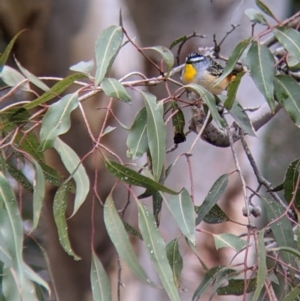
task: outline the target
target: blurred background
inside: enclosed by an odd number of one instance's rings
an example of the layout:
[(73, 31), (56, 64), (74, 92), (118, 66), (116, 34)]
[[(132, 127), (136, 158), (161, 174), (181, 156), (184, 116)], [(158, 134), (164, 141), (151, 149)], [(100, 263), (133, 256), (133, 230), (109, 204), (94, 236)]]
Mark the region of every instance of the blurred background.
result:
[[(221, 48), (221, 54), (225, 56), (229, 55), (237, 43), (251, 35), (251, 23), (244, 14), (246, 8), (256, 8), (254, 0), (241, 1), (233, 0), (188, 0), (145, 0), (141, 1), (131, 0), (0, 0), (0, 53), (16, 33), (23, 29), (28, 29), (17, 41), (14, 53), (23, 66), (38, 76), (67, 76), (70, 66), (80, 61), (93, 59), (95, 42), (100, 33), (109, 25), (118, 25), (120, 8), (122, 12), (124, 27), (137, 44), (142, 47), (159, 45), (168, 47), (175, 39), (194, 32), (208, 36), (204, 38), (194, 38), (184, 45), (180, 59), (181, 64), (188, 53), (197, 51), (198, 47), (213, 46), (213, 34), (219, 42), (231, 28), (231, 24), (240, 24), (227, 38)], [(52, 204), (55, 188), (48, 186), (41, 224), (35, 235), (46, 248), (48, 254), (57, 297), (53, 294), (49, 300), (72, 301), (91, 301), (89, 277), (90, 270), (91, 192), (85, 204), (73, 218), (68, 221), (70, 237), (75, 252), (82, 257), (81, 261), (75, 262), (60, 248), (52, 215)], [(300, 134), (285, 112), (280, 112), (271, 122), (257, 133), (257, 138), (246, 138), (265, 177), (275, 185), (281, 183), (288, 164), (298, 157)], [(221, 174), (232, 172), (235, 168), (230, 149), (219, 149), (199, 139), (191, 157), (196, 205), (200, 205), (212, 185)], [(103, 222), (102, 209), (100, 205), (96, 208), (96, 236), (95, 247), (100, 258), (110, 275), (114, 293), (117, 286), (117, 263), (115, 251), (107, 236)], [(204, 273), (197, 259), (181, 240), (181, 248), (184, 264), (180, 287), (182, 300), (190, 300)], [(132, 71), (141, 71), (150, 76), (159, 76), (157, 72), (131, 45), (127, 45), (120, 53), (113, 66), (113, 76), (119, 78)], [(122, 273), (122, 281), (125, 286), (122, 290), (122, 300), (169, 300), (163, 291), (147, 287), (134, 278), (124, 265)], [(230, 185), (219, 204), (231, 219), (241, 222), (247, 222), (242, 215), (243, 200), (240, 182), (236, 176), (230, 176)], [(234, 253), (225, 249), (216, 252), (212, 236), (197, 234), (197, 250), (208, 267), (229, 263)], [(81, 157), (89, 151), (92, 146), (80, 113), (76, 111), (72, 116), (72, 128), (63, 138)], [(104, 201), (116, 180), (104, 171), (102, 157), (90, 159), (85, 162), (87, 171), (93, 184), (95, 164), (99, 166), (98, 184), (100, 196)], [(85, 101), (84, 107), (93, 132), (97, 133), (101, 128), (104, 111), (96, 108), (105, 107), (107, 99), (101, 95)], [(263, 96), (258, 92), (250, 78), (246, 74), (239, 89), (237, 99), (244, 107), (253, 107), (264, 103)], [(166, 184), (175, 189), (183, 186), (190, 190), (190, 183), (186, 158), (182, 157), (175, 166)], [(133, 102), (132, 106), (116, 101), (114, 108), (120, 120), (128, 126), (132, 124), (135, 115), (143, 104), (137, 93), (133, 93)], [(279, 1), (265, 0), (278, 19), (282, 20), (298, 10), (300, 1), (277, 0)], [(125, 159), (127, 132), (121, 129), (107, 136), (105, 143)], [(166, 208), (162, 209), (160, 230), (166, 242), (176, 238), (179, 232)], [(28, 238), (27, 260), (38, 269), (45, 278), (50, 281), (49, 273), (44, 270), (46, 266), (40, 253), (32, 247)], [(242, 151), (241, 145), (237, 141), (236, 146), (242, 166), (243, 173), (249, 186), (256, 188), (256, 184), (251, 168)], [(227, 232), (241, 234), (245, 229), (229, 223), (212, 226), (202, 223), (200, 227), (214, 233), (222, 233)], [(143, 265), (150, 274), (152, 280), (156, 277), (142, 244), (133, 239), (133, 243)], [(188, 151), (195, 138), (195, 134), (190, 134), (185, 143), (167, 157), (167, 167), (181, 153)], [(127, 192), (120, 185), (114, 193), (114, 199), (120, 209), (125, 205)], [(61, 172), (65, 172), (56, 154), (50, 151), (47, 154), (47, 162)], [(131, 205), (125, 216), (133, 225), (137, 218), (135, 205)], [(164, 84), (150, 89), (159, 99), (166, 96)], [(242, 300), (238, 297), (216, 297), (212, 300)], [(191, 118), (190, 108), (184, 111), (186, 122)], [(172, 146), (173, 140), (171, 127), (167, 145)], [(243, 261), (243, 254), (235, 259), (235, 263)], [(115, 125), (112, 119), (110, 125)], [(259, 31), (258, 25), (255, 30)]]

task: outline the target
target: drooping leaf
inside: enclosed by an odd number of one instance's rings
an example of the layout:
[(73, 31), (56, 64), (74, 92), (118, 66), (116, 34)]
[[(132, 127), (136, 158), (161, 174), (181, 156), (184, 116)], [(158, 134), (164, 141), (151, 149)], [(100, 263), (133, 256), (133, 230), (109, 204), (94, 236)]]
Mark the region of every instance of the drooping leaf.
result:
[(255, 0), (256, 5), (265, 13), (274, 19), (277, 20), (273, 13), (272, 12), (267, 5), (260, 0)]
[(57, 97), (69, 87), (75, 81), (86, 77), (84, 74), (80, 73), (75, 73), (63, 79), (54, 85), (51, 89), (47, 91), (39, 97), (27, 104), (23, 106), (24, 109), (29, 110), (38, 106), (56, 97)]
[[(281, 216), (280, 220), (275, 222), (271, 224), (271, 229), (276, 241), (277, 245), (280, 247), (287, 247), (296, 248), (296, 244), (293, 238), (294, 236), (292, 227), (287, 217), (283, 216), (284, 210), (279, 203), (272, 199), (268, 198), (261, 198), (264, 202), (265, 210), (269, 223), (276, 219), (277, 219)], [(292, 255), (284, 252), (281, 253), (285, 263), (293, 267), (297, 267), (295, 261)], [(289, 270), (292, 276), (294, 274), (294, 270), (290, 269)]]
[(206, 266), (204, 262), (201, 258), (198, 251), (197, 250), (196, 246), (194, 246), (185, 236), (185, 239), (188, 245), (192, 251), (199, 261), (204, 271), (208, 272), (209, 270), (207, 266)]
[(24, 285), (24, 277), (22, 253), (23, 249), (23, 228), (22, 221), (19, 210), (17, 202), (11, 187), (6, 176), (0, 171), (0, 202), (2, 209), (0, 209), (0, 231), (2, 232), (9, 254), (12, 259), (12, 262), (16, 281), (19, 288), (22, 289)]
[(254, 130), (249, 117), (242, 107), (238, 102), (234, 102), (233, 105), (229, 111), (229, 113), (244, 132), (248, 134), (253, 137), (257, 137), (256, 136), (255, 130)]
[(224, 107), (228, 110), (230, 110), (232, 107), (236, 99), (236, 94), (242, 78), (245, 73), (246, 72), (241, 72), (236, 75), (236, 76), (229, 84), (227, 90), (227, 96), (224, 102)]
[(294, 203), (298, 211), (300, 211), (300, 187), (296, 187), (297, 181), (299, 174), (300, 160), (294, 160), (289, 166), (286, 173), (285, 178), (283, 185), (284, 185), (284, 195), (285, 199), (289, 204), (291, 201), (293, 197), (294, 199)]
[(257, 249), (258, 268), (257, 275), (257, 283), (255, 291), (253, 297), (252, 296), (252, 301), (257, 301), (264, 286), (267, 274), (266, 255), (266, 250), (265, 246), (264, 237), (265, 232), (263, 228), (262, 230), (259, 231), (258, 239), (257, 242), (258, 242)]
[(273, 84), (275, 73), (275, 69), (274, 67), (275, 63), (274, 58), (267, 46), (263, 45), (256, 41), (254, 41), (251, 46), (247, 54), (247, 62), (250, 72), (252, 78), (259, 91), (263, 94), (267, 101), (272, 111), (274, 111), (275, 106), (274, 99), (274, 84)]
[(2, 67), (2, 71), (0, 73), (0, 79), (2, 79), (4, 83), (11, 87), (14, 87), (18, 85), (20, 90), (26, 91), (26, 92), (30, 91), (30, 87), (24, 76), (19, 72), (13, 68), (9, 66), (6, 65)]
[(20, 143), (19, 147), (27, 153), (29, 154), (35, 159), (39, 162), (44, 162), (44, 155), (43, 153), (38, 151), (39, 147), (40, 149), (40, 144), (37, 138), (33, 132), (29, 132), (25, 137), (22, 135), (21, 134), (18, 140)]
[(10, 268), (11, 267), (13, 266), (13, 262), (12, 261), (13, 259), (9, 252), (8, 247), (5, 241), (5, 238), (1, 231), (0, 232), (0, 260), (5, 266)]
[(146, 274), (144, 270), (139, 263), (135, 255), (122, 221), (120, 218), (114, 205), (114, 203), (111, 193), (107, 199), (104, 206), (104, 220), (105, 224), (108, 234), (118, 253), (118, 254), (127, 265), (135, 276), (138, 279), (149, 285), (155, 286), (153, 283)]
[(111, 292), (111, 288), (110, 284), (109, 279), (104, 268), (102, 264), (93, 250), (92, 253), (91, 268), (90, 275), (93, 300), (102, 301), (111, 301), (112, 299)]
[(101, 86), (105, 94), (108, 96), (116, 98), (126, 103), (131, 103), (131, 98), (122, 84), (117, 80), (113, 78), (108, 78), (104, 77), (101, 83)]
[(127, 233), (131, 234), (136, 237), (140, 239), (141, 240), (143, 240), (142, 235), (134, 228), (127, 222), (124, 220), (122, 221), (125, 229)]
[(24, 76), (32, 83), (39, 88), (44, 91), (47, 91), (51, 89), (43, 82), (37, 77), (34, 75), (21, 65), (19, 61), (15, 58), (15, 61), (18, 67)]
[(175, 281), (176, 286), (179, 287), (179, 285), (180, 277), (183, 266), (183, 262), (182, 257), (179, 251), (178, 239), (174, 239), (167, 245), (166, 250), (167, 256), (171, 269), (173, 273), (173, 277)]
[(31, 162), (33, 163), (35, 171), (35, 175), (33, 185), (34, 190), (33, 195), (33, 225), (31, 231), (32, 231), (37, 227), (41, 213), (42, 208), (45, 194), (45, 179), (42, 168), (41, 167), (36, 161), (32, 159)]
[(245, 14), (247, 15), (251, 22), (256, 23), (263, 25), (267, 25), (268, 24), (264, 16), (260, 12), (255, 9), (251, 8), (249, 8), (245, 10)]
[(2, 274), (3, 272), (2, 279), (2, 292), (5, 299), (3, 300), (10, 300), (19, 301), (23, 301), (19, 292), (20, 288), (18, 287), (13, 274), (13, 270), (5, 266), (3, 266)]
[(208, 271), (205, 275), (201, 282), (197, 288), (193, 296), (192, 301), (196, 301), (200, 299), (201, 295), (202, 297), (203, 295), (213, 282), (215, 279), (218, 273), (223, 267), (221, 266), (216, 266)]
[(9, 173), (18, 183), (22, 185), (22, 187), (26, 189), (31, 192), (33, 192), (33, 187), (31, 183), (23, 173), (23, 172), (16, 168), (14, 165), (7, 161), (5, 165), (6, 168)]
[(153, 191), (152, 194), (152, 199), (153, 213), (155, 220), (155, 221), (158, 227), (159, 227), (160, 223), (160, 211), (161, 213), (163, 199), (159, 191)]
[(108, 72), (110, 67), (122, 44), (123, 34), (121, 26), (111, 26), (106, 28), (97, 39), (95, 47), (96, 65), (97, 66), (95, 78), (95, 86), (98, 86), (104, 77), (107, 72)]
[(66, 95), (55, 103), (50, 106), (43, 118), (42, 121), (40, 133), (41, 145), (41, 151), (42, 151), (53, 146), (54, 141), (56, 137), (67, 132), (70, 128), (71, 124), (71, 112), (77, 108), (78, 104), (78, 96), (77, 92), (75, 93)]
[(215, 122), (217, 123), (220, 128), (224, 128), (225, 127), (225, 123), (223, 119), (221, 117), (217, 109), (216, 104), (216, 100), (215, 96), (208, 91), (206, 89), (199, 85), (194, 83), (190, 83), (190, 84), (184, 86), (187, 90), (191, 90), (199, 95), (208, 107)]
[[(218, 295), (231, 295), (240, 296), (244, 294), (245, 290), (245, 280), (243, 279), (230, 279), (228, 285), (224, 287), (220, 287), (217, 291)], [(246, 290), (247, 293), (253, 292), (256, 288), (256, 282), (257, 282), (256, 278), (251, 279), (247, 280), (246, 285), (247, 289)]]
[(221, 248), (227, 247), (233, 249), (238, 252), (244, 248), (247, 244), (247, 242), (239, 237), (235, 235), (228, 233), (223, 233), (221, 234), (213, 234), (214, 239), (216, 248), (217, 250)]
[(67, 205), (67, 199), (68, 187), (67, 183), (63, 183), (58, 189), (55, 195), (53, 205), (53, 214), (56, 226), (60, 244), (68, 255), (73, 256), (74, 260), (80, 260), (80, 257), (75, 254), (71, 246), (68, 233), (68, 227), (66, 221), (66, 216), (65, 216)]
[[(85, 169), (81, 161), (75, 151), (60, 139), (56, 138), (54, 142), (53, 146), (59, 154), (64, 165), (74, 180), (76, 184), (76, 190), (74, 203), (74, 207), (73, 211), (72, 216), (74, 216), (87, 197), (90, 187), (90, 182)], [(68, 183), (67, 189), (70, 190), (70, 187)]]
[(154, 46), (152, 47), (147, 47), (143, 49), (146, 49), (153, 50), (160, 54), (163, 60), (166, 64), (167, 66), (167, 70), (170, 71), (174, 64), (174, 56), (172, 52), (166, 47), (162, 46)]
[[(229, 219), (228, 217), (216, 203), (203, 219), (204, 222), (210, 224), (215, 224), (222, 223), (228, 221), (229, 221)], [(201, 206), (195, 208), (196, 213), (198, 214), (199, 210), (200, 210)]]
[[(182, 111), (179, 107), (177, 103), (174, 101), (171, 102), (172, 108), (172, 113), (174, 114), (172, 117), (172, 121), (174, 133), (174, 143), (177, 144), (186, 141), (185, 133), (184, 132), (185, 120), (184, 115)], [(175, 114), (173, 113), (176, 112)]]
[(74, 65), (69, 68), (72, 71), (79, 72), (85, 74), (87, 76), (91, 76), (91, 72), (94, 66), (94, 60), (91, 60), (87, 61), (81, 61)]
[(146, 188), (150, 190), (159, 191), (165, 192), (171, 194), (178, 194), (178, 192), (176, 192), (147, 177), (140, 174), (114, 161), (110, 160), (105, 160), (105, 165), (108, 171), (110, 172), (116, 177), (122, 181), (133, 185), (142, 187)]
[(299, 85), (297, 81), (291, 77), (286, 75), (278, 75), (274, 78), (275, 96), (278, 101), (284, 108), (289, 114), (291, 118), (299, 128), (300, 126), (300, 102), (299, 97), (300, 89)]
[(131, 160), (135, 160), (139, 158), (146, 152), (148, 148), (147, 131), (147, 115), (146, 108), (142, 108), (137, 114), (134, 119), (133, 125), (131, 127), (128, 134), (126, 144), (128, 148), (127, 155), (127, 157), (131, 159)]
[(190, 241), (195, 246), (195, 214), (193, 204), (189, 192), (184, 188), (179, 195), (171, 196), (169, 203), (166, 203), (170, 211), (178, 226), (182, 232)]
[(249, 44), (251, 39), (251, 37), (240, 42), (235, 48), (230, 56), (226, 65), (223, 71), (221, 76), (218, 79), (215, 84), (215, 86), (227, 77), (234, 69), (239, 59), (246, 48)]
[(296, 61), (292, 64), (295, 65), (299, 64), (300, 60), (300, 34), (297, 30), (290, 28), (274, 28), (273, 31), (274, 34), (277, 39), (292, 56), (292, 57), (296, 59)]
[(152, 164), (152, 168), (154, 179), (158, 181), (160, 178), (162, 170), (164, 165), (166, 152), (166, 131), (163, 118), (159, 111), (158, 106), (156, 102), (156, 97), (148, 92), (142, 91), (141, 93), (144, 98), (145, 105), (147, 113), (147, 131), (148, 143), (151, 156)]
[(155, 269), (160, 279), (165, 290), (171, 301), (180, 301), (179, 295), (174, 281), (173, 274), (168, 261), (166, 253), (166, 248), (165, 243), (159, 232), (157, 227), (155, 221), (153, 214), (149, 211), (147, 207), (139, 202), (137, 202), (138, 207), (138, 211), (139, 225), (143, 238), (147, 252), (151, 259)]
[(225, 190), (228, 184), (228, 175), (226, 174), (221, 176), (220, 176), (215, 183), (214, 183), (205, 199), (202, 204), (199, 208), (198, 213), (198, 215), (196, 219), (196, 224), (197, 226), (210, 211), (220, 198), (223, 193)]

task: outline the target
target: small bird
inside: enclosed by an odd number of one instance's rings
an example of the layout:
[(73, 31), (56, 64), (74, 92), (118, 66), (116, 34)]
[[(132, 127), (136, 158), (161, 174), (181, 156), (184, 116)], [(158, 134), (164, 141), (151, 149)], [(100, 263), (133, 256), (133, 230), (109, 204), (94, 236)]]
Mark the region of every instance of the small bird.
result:
[(221, 94), (225, 90), (226, 90), (228, 85), (234, 78), (237, 75), (233, 73), (230, 74), (219, 83), (215, 86), (214, 86), (217, 79), (222, 75), (224, 68), (211, 58), (209, 56), (205, 56), (198, 53), (192, 53), (187, 56), (181, 79), (184, 84), (195, 83), (199, 84), (210, 92), (215, 95)]

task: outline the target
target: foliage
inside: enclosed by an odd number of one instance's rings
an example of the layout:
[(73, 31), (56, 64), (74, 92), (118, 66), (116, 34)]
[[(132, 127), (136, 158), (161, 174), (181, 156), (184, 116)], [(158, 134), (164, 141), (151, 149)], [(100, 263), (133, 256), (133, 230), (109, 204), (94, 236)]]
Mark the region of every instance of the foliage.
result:
[[(20, 101), (1, 109), (0, 125), (1, 135), (0, 210), (0, 257), (2, 298), (6, 300), (44, 300), (40, 289), (50, 292), (48, 284), (23, 261), (24, 228), (19, 204), (9, 180), (9, 176), (15, 179), (21, 187), (33, 193), (33, 224), (31, 232), (37, 227), (41, 213), (46, 181), (58, 187), (55, 197), (53, 211), (61, 244), (65, 251), (76, 260), (80, 259), (72, 249), (69, 241), (65, 214), (67, 193), (75, 193), (73, 216), (84, 202), (91, 185), (83, 164), (84, 159), (100, 152), (105, 159), (106, 169), (118, 179), (132, 194), (138, 208), (139, 231), (133, 228), (119, 214), (114, 205), (112, 192), (104, 203), (104, 220), (109, 235), (120, 257), (138, 279), (152, 286), (157, 287), (149, 278), (134, 253), (128, 235), (133, 235), (142, 240), (164, 289), (172, 301), (179, 300), (180, 276), (184, 262), (180, 252), (179, 236), (167, 244), (158, 230), (161, 202), (168, 208), (189, 247), (195, 252), (196, 233), (203, 231), (198, 225), (204, 222), (214, 224), (232, 221), (216, 203), (226, 190), (231, 173), (220, 176), (212, 186), (200, 208), (195, 206), (192, 192), (183, 187), (181, 191), (165, 186), (164, 182), (177, 160), (169, 168), (165, 168), (166, 156), (176, 148), (166, 149), (166, 123), (173, 122), (175, 144), (185, 140), (183, 107), (194, 105), (181, 97), (185, 88), (198, 94), (208, 111), (205, 123), (193, 144), (211, 122), (210, 115), (219, 128), (228, 133), (232, 151), (245, 195), (245, 213), (248, 217), (249, 223), (245, 225), (246, 239), (228, 233), (212, 234), (217, 248), (232, 248), (237, 254), (244, 252), (244, 266), (219, 266), (208, 269), (200, 259), (206, 274), (194, 293), (193, 300), (197, 300), (213, 285), (212, 294), (227, 295), (245, 295), (253, 291), (253, 300), (271, 300), (278, 282), (275, 272), (284, 278), (284, 289), (278, 293), (282, 300), (294, 300), (299, 293), (300, 268), (299, 263), (300, 251), (299, 210), (300, 206), (299, 187), (300, 175), (299, 160), (292, 162), (286, 173), (283, 183), (277, 190), (284, 189), (284, 200), (280, 199), (273, 188), (261, 175), (244, 139), (244, 134), (255, 135), (255, 129), (245, 111), (235, 100), (235, 95), (244, 74), (249, 72), (255, 84), (265, 98), (272, 112), (278, 109), (278, 103), (286, 110), (295, 124), (299, 127), (300, 113), (300, 93), (298, 69), (300, 65), (300, 33), (293, 28), (299, 20), (299, 13), (284, 21), (277, 20), (270, 9), (263, 2), (256, 0), (257, 5), (261, 12), (249, 8), (245, 13), (253, 23), (263, 25), (264, 29), (236, 45), (229, 58), (220, 81), (238, 67), (245, 69), (228, 88), (228, 94), (223, 107), (231, 114), (241, 132), (238, 138), (242, 140), (245, 152), (255, 173), (259, 189), (253, 189), (247, 186), (243, 178), (234, 146), (234, 139), (229, 132), (227, 122), (216, 106), (216, 97), (197, 84), (183, 85), (171, 78), (183, 68), (174, 66), (174, 56), (168, 48), (160, 46), (141, 48), (131, 40), (123, 26), (111, 26), (102, 33), (96, 43), (96, 73), (92, 73), (93, 61), (81, 62), (69, 68), (76, 72), (63, 79), (53, 79), (57, 82), (50, 88), (39, 78), (33, 75), (16, 61), (19, 71), (6, 65), (7, 60), (17, 36), (10, 43), (0, 58), (0, 77), (5, 87), (1, 101), (21, 90), (34, 94), (33, 85), (44, 91), (31, 102)], [(112, 99), (118, 99), (126, 103), (132, 102), (128, 89), (141, 93), (145, 107), (139, 111), (128, 131), (127, 145), (130, 168), (113, 150), (107, 158), (106, 146), (102, 144), (102, 137), (114, 130), (105, 123), (97, 137), (88, 131), (94, 146), (82, 159), (59, 137), (70, 129), (72, 111), (80, 107), (82, 102), (99, 93), (103, 93), (111, 98), (105, 116), (113, 116)], [(106, 77), (117, 55), (128, 41), (157, 69), (159, 75), (153, 79), (128, 80), (127, 76), (121, 79)], [(109, 280), (101, 263), (93, 251), (92, 255), (91, 278), (94, 300), (111, 300)], [(44, 153), (47, 148), (55, 148), (69, 173), (69, 177), (65, 178), (45, 163)], [(250, 215), (259, 216), (259, 208), (252, 205), (251, 200), (254, 195), (260, 196), (267, 213), (268, 223), (260, 230), (253, 226)], [(136, 87), (162, 84), (169, 85), (172, 81), (179, 87), (173, 94), (166, 88), (166, 98), (157, 100), (155, 95)], [(150, 195), (157, 206), (153, 213), (139, 200)], [(36, 171), (32, 182), (19, 166), (26, 163)], [(247, 266), (247, 250), (254, 247), (256, 251), (254, 263)], [(158, 65), (146, 55), (152, 51), (160, 55), (162, 62)], [(136, 197), (132, 190), (135, 185), (147, 189), (142, 196)], [(141, 167), (136, 160), (146, 155), (150, 164)], [(172, 42), (172, 47), (185, 42), (189, 38), (185, 37)], [(75, 92), (62, 96), (69, 86), (78, 87)], [(268, 191), (268, 196), (261, 196), (260, 189), (263, 185)], [(179, 155), (189, 157), (193, 151), (193, 145), (189, 153)], [(271, 265), (267, 265), (268, 258), (273, 260)], [(39, 131), (39, 139), (32, 131)], [(273, 45), (277, 46), (276, 50), (270, 50)], [(266, 34), (272, 37), (264, 40)], [(270, 24), (270, 17), (275, 25)]]

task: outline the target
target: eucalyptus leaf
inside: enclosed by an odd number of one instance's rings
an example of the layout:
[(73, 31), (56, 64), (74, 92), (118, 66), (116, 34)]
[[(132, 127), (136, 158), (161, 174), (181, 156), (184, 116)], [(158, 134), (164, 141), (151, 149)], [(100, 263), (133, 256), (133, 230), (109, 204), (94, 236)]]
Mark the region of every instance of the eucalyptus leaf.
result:
[(258, 11), (252, 8), (249, 8), (245, 10), (245, 14), (247, 15), (251, 22), (256, 23), (263, 25), (267, 25), (268, 24), (264, 16)]
[(19, 86), (19, 89), (24, 91), (29, 92), (30, 91), (30, 87), (25, 77), (19, 72), (13, 68), (9, 66), (5, 65), (0, 73), (0, 79), (2, 79), (4, 83), (11, 87)]
[(159, 232), (157, 227), (155, 221), (153, 214), (149, 211), (147, 207), (139, 202), (137, 202), (138, 208), (138, 215), (140, 231), (141, 231), (147, 252), (150, 257), (155, 269), (156, 270), (164, 288), (171, 301), (180, 301), (179, 295), (177, 290), (172, 271), (169, 264), (166, 253), (166, 248), (165, 243)]
[(116, 98), (126, 103), (131, 103), (131, 98), (122, 84), (117, 80), (113, 78), (108, 78), (104, 77), (101, 83), (101, 86), (105, 94), (108, 96)]
[(166, 203), (170, 211), (178, 226), (182, 232), (190, 241), (195, 246), (195, 234), (196, 236), (195, 227), (195, 214), (193, 204), (189, 192), (184, 188), (179, 195), (175, 195), (171, 196), (169, 203)]
[(75, 93), (66, 95), (55, 103), (50, 106), (43, 118), (42, 121), (40, 133), (41, 145), (40, 150), (42, 151), (53, 146), (54, 141), (56, 137), (65, 133), (70, 129), (71, 123), (71, 114), (78, 106), (78, 96), (77, 92)]
[(81, 61), (74, 65), (69, 68), (69, 69), (73, 71), (82, 73), (88, 76), (91, 76), (91, 72), (94, 66), (94, 60), (91, 60), (87, 61)]
[(110, 67), (122, 44), (123, 36), (122, 28), (119, 26), (110, 26), (101, 33), (96, 42), (95, 48), (96, 64), (97, 68), (95, 78), (95, 86), (98, 86), (104, 77), (107, 72), (108, 72)]
[(272, 111), (274, 111), (275, 107), (274, 96), (274, 84), (273, 84), (275, 73), (275, 67), (274, 69), (275, 63), (274, 58), (267, 46), (263, 45), (256, 41), (254, 41), (251, 46), (247, 54), (247, 62), (250, 72), (252, 78), (257, 87), (266, 99)]
[(143, 154), (147, 151), (148, 147), (147, 132), (147, 113), (146, 108), (142, 108), (137, 114), (134, 119), (134, 121), (129, 131), (127, 138), (126, 144), (128, 148), (127, 153), (127, 157), (131, 159), (131, 160), (135, 160), (143, 156)]
[(214, 239), (216, 248), (217, 250), (221, 248), (227, 247), (233, 249), (238, 252), (242, 250), (247, 244), (248, 243), (244, 240), (243, 240), (237, 236), (229, 233), (224, 233), (220, 234), (213, 234)]
[(273, 13), (265, 3), (264, 3), (260, 0), (255, 0), (256, 5), (265, 13), (274, 19), (277, 20)]
[(144, 98), (145, 105), (147, 113), (147, 131), (148, 143), (151, 156), (152, 164), (152, 168), (154, 179), (158, 181), (160, 178), (163, 167), (165, 162), (166, 150), (166, 131), (164, 121), (157, 105), (155, 96), (145, 91), (140, 92)]
[(174, 63), (174, 56), (172, 52), (166, 47), (162, 46), (154, 46), (152, 47), (147, 47), (143, 49), (146, 49), (153, 50), (160, 54), (164, 62), (166, 63), (168, 71), (173, 67)]

